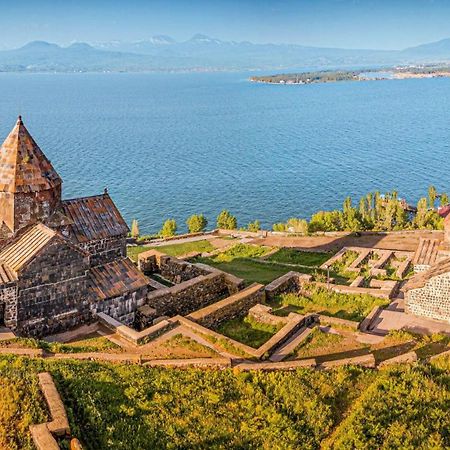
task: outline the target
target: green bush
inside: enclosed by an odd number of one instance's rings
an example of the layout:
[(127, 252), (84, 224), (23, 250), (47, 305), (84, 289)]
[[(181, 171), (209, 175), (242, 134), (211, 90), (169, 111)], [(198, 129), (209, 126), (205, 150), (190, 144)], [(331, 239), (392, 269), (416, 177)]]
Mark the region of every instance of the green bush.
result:
[(177, 224), (175, 220), (176, 219), (167, 219), (164, 223), (162, 228), (159, 234), (163, 237), (171, 237), (175, 236), (177, 229)]
[(201, 215), (193, 215), (188, 218), (186, 222), (186, 223), (188, 227), (189, 233), (194, 233), (203, 232), (206, 228), (208, 222), (204, 215), (200, 214)]
[(231, 215), (231, 214), (228, 210), (224, 210), (218, 215), (217, 220), (217, 228), (221, 229), (234, 230), (237, 228), (237, 220), (235, 216)]

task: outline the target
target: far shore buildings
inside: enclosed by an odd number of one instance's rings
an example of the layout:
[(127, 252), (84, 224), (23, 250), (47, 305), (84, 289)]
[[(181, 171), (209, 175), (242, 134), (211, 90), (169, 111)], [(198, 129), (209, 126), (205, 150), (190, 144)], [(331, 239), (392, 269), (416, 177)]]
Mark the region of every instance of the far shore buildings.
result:
[(91, 320), (97, 312), (102, 311), (128, 322), (134, 318), (134, 310), (145, 302), (148, 280), (126, 257), (126, 239), (128, 228), (107, 191), (100, 195), (66, 200), (62, 200), (62, 180), (49, 161), (35, 142), (20, 118), (0, 149), (0, 323), (23, 335), (41, 336), (63, 331)]

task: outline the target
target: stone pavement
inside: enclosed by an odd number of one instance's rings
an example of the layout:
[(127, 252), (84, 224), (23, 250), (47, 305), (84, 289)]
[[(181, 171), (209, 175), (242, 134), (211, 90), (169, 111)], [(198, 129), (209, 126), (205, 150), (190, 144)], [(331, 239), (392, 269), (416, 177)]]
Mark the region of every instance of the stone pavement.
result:
[(403, 329), (414, 333), (425, 334), (444, 333), (450, 335), (450, 323), (442, 322), (415, 316), (404, 312), (399, 305), (394, 303), (394, 305), (387, 309), (381, 311), (374, 319), (371, 325), (370, 332), (381, 335), (385, 335), (389, 333), (390, 330), (398, 330)]

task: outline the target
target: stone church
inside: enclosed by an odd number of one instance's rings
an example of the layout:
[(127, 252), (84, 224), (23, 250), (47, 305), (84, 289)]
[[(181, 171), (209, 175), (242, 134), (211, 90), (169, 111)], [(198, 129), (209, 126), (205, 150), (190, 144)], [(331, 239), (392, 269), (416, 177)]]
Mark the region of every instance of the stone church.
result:
[(19, 334), (39, 337), (63, 331), (93, 320), (96, 312), (104, 312), (128, 324), (133, 323), (135, 310), (145, 303), (148, 280), (132, 263), (126, 256), (126, 239), (128, 227), (107, 191), (100, 195), (66, 200), (62, 200), (62, 180), (30, 134), (20, 118), (0, 149), (0, 324), (10, 328)]

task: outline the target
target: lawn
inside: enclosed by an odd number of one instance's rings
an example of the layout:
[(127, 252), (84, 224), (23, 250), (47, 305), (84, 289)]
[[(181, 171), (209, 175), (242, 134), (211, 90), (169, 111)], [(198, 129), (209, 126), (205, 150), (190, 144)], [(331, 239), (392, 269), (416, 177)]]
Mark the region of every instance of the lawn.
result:
[(86, 361), (52, 361), (1, 356), (0, 364), (0, 448), (28, 450), (33, 448), (28, 426), (48, 419), (45, 404), (37, 382), (37, 372), (49, 371), (53, 376), (66, 407), (73, 436), (79, 437), (85, 450), (122, 449), (293, 449), (379, 449), (412, 448), (443, 450), (450, 447), (448, 409), (449, 393), (448, 378), (450, 358), (441, 358), (432, 364), (398, 366), (378, 371), (354, 367), (343, 367), (326, 371), (306, 369), (279, 372), (187, 369), (157, 369), (134, 365), (111, 364)]
[(138, 254), (148, 250), (155, 249), (161, 252), (174, 257), (181, 256), (193, 252), (200, 252), (200, 253), (213, 251), (215, 249), (209, 240), (201, 240), (197, 241), (189, 242), (178, 244), (169, 244), (155, 247), (149, 246), (127, 246), (127, 254), (133, 261), (137, 261)]
[(290, 312), (294, 311), (302, 314), (309, 313), (317, 313), (360, 322), (366, 317), (375, 306), (383, 306), (388, 304), (390, 300), (378, 298), (367, 294), (345, 294), (332, 291), (311, 285), (305, 288), (309, 294), (293, 294), (295, 293), (284, 294), (278, 297), (273, 304), (273, 306), (279, 308), (274, 311), (275, 314), (286, 315)]
[(296, 264), (308, 266), (319, 266), (326, 262), (332, 256), (330, 253), (320, 252), (309, 252), (301, 251), (289, 248), (282, 248), (273, 254), (268, 257), (267, 260), (275, 262), (292, 264)]
[(248, 285), (255, 282), (263, 284), (267, 284), (279, 277), (292, 270), (292, 268), (274, 263), (269, 264), (255, 261), (250, 259), (242, 258), (238, 258), (228, 262), (217, 262), (213, 259), (209, 258), (199, 258), (197, 262), (202, 262), (234, 275), (245, 280)]
[(245, 318), (238, 318), (230, 320), (221, 324), (218, 329), (218, 332), (235, 340), (254, 348), (257, 348), (269, 340), (281, 327), (274, 326), (257, 322), (247, 317)]

